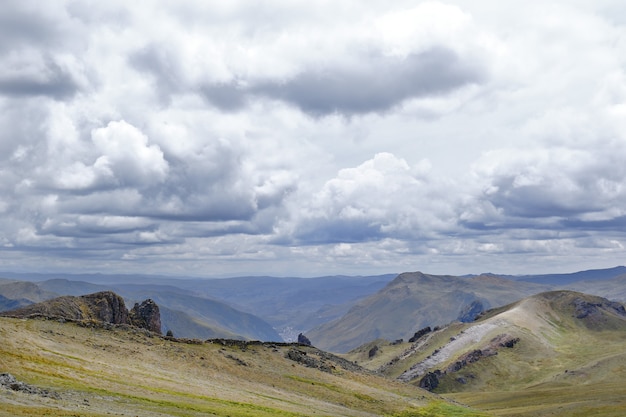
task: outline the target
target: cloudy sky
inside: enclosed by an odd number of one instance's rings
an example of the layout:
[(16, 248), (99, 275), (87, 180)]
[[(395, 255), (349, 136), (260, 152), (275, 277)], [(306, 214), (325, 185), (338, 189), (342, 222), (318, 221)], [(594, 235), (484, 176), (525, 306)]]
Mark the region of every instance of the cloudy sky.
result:
[(101, 2), (8, 0), (0, 13), (0, 271), (143, 273), (208, 276), (259, 274), (286, 276), (351, 275), (411, 271), (458, 274), (490, 271), (508, 273), (565, 272), (625, 264), (626, 244), (626, 4), (619, 0), (528, 1), (523, 4), (496, 0), (448, 1), (327, 1), (271, 0)]

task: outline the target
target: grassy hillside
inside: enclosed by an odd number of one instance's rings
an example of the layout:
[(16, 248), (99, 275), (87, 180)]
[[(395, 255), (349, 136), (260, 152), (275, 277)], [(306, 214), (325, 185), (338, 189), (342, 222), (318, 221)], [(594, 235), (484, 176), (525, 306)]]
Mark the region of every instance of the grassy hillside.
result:
[(431, 373), (440, 372), (434, 391), (502, 416), (623, 416), (626, 412), (626, 365), (626, 310), (623, 305), (602, 298), (569, 291), (555, 291), (537, 295), (489, 312), (474, 323), (456, 323), (428, 334), (412, 344), (391, 345), (380, 340), (375, 356), (370, 357), (371, 343), (353, 351), (346, 357), (372, 369), (378, 369), (389, 376), (419, 384), (430, 378)]
[(270, 344), (215, 343), (184, 343), (157, 337), (148, 332), (127, 327), (108, 329), (47, 320), (31, 320), (0, 318), (0, 373), (8, 372), (24, 383), (53, 394), (46, 396), (37, 393), (19, 392), (0, 387), (0, 416), (102, 416), (106, 415), (147, 416), (382, 416), (414, 417), (455, 416), (477, 417), (487, 415), (445, 401), (411, 385), (392, 381), (359, 370), (349, 363), (312, 348)]
[(408, 339), (418, 330), (426, 326), (444, 325), (456, 319), (471, 302), (479, 301), (486, 308), (504, 305), (529, 295), (544, 291), (549, 287), (523, 282), (518, 282), (487, 275), (470, 278), (430, 275), (417, 272), (401, 274), (380, 291), (358, 303), (342, 318), (320, 326), (306, 333), (313, 344), (323, 349), (336, 352), (344, 352), (375, 339), (382, 338), (389, 340)]

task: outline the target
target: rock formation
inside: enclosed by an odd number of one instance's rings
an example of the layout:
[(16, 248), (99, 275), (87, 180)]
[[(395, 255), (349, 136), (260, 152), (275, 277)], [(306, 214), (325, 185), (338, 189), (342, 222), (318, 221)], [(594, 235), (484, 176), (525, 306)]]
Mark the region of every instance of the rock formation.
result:
[(159, 307), (151, 300), (146, 300), (140, 304), (136, 304), (131, 314), (126, 307), (123, 298), (111, 291), (105, 291), (81, 296), (63, 296), (39, 303), (0, 313), (3, 316), (24, 318), (41, 317), (81, 322), (98, 322), (110, 324), (125, 324), (143, 328), (161, 334), (161, 325)]
[(140, 304), (136, 302), (129, 315), (131, 325), (144, 328), (156, 333), (161, 334), (161, 323), (159, 307), (152, 299), (147, 299)]
[(298, 344), (307, 345), (307, 346), (311, 346), (311, 342), (304, 334), (300, 333), (298, 336), (297, 341)]

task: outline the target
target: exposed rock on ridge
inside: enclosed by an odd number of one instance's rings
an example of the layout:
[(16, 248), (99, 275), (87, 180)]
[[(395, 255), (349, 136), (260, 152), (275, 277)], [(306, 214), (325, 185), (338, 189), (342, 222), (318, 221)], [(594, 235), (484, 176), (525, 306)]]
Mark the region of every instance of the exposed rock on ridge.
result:
[(13, 310), (0, 313), (2, 316), (23, 318), (42, 317), (82, 322), (91, 321), (113, 324), (125, 324), (137, 326), (161, 334), (160, 316), (158, 306), (151, 300), (147, 300), (140, 304), (136, 304), (131, 314), (126, 307), (123, 298), (111, 291), (105, 291), (81, 296), (65, 296)]
[(129, 317), (131, 324), (138, 327), (145, 328), (153, 332), (161, 334), (161, 323), (159, 307), (152, 299), (147, 299), (140, 304), (136, 303), (130, 312)]

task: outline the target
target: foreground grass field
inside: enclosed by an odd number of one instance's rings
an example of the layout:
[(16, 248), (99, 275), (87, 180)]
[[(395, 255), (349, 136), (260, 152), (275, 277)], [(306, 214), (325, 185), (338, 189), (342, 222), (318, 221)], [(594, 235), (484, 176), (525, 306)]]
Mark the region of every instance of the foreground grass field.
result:
[[(480, 417), (488, 415), (459, 405), (454, 405), (434, 395), (412, 386), (353, 369), (346, 369), (323, 353), (313, 348), (266, 344), (249, 345), (214, 343), (191, 344), (164, 339), (136, 329), (88, 327), (48, 320), (31, 320), (0, 318), (0, 373), (10, 373), (22, 382), (59, 394), (55, 398), (0, 388), (0, 416), (233, 416), (368, 416), (433, 417), (447, 416)], [(321, 364), (325, 370), (309, 367), (285, 357), (292, 348), (316, 366)]]

